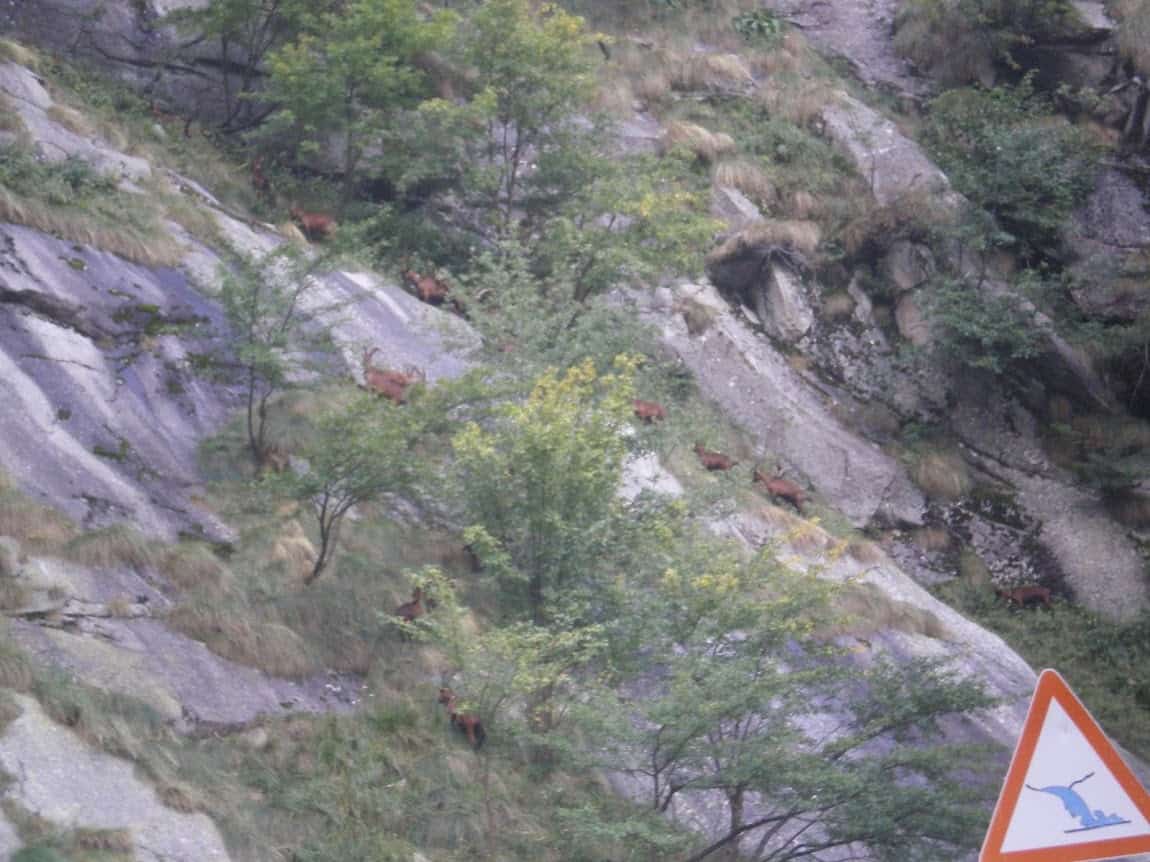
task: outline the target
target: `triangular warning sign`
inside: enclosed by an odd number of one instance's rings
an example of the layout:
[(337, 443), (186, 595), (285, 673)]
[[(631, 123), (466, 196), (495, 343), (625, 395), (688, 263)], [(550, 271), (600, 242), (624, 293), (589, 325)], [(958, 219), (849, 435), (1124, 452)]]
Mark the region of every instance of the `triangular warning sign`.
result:
[(979, 857), (979, 862), (1080, 862), (1108, 859), (1150, 851), (1150, 796), (1121, 758), (1092, 716), (1055, 671), (1042, 671)]

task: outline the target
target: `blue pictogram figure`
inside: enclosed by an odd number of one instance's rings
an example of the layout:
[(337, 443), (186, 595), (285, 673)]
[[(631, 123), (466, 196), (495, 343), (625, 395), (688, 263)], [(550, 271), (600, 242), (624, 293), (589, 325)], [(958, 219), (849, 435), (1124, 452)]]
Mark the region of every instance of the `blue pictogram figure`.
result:
[(1039, 788), (1026, 784), (1026, 788), (1038, 792), (1047, 793), (1058, 797), (1070, 816), (1078, 819), (1081, 824), (1080, 828), (1063, 830), (1067, 833), (1077, 832), (1109, 826), (1123, 824), (1131, 822), (1115, 814), (1105, 814), (1100, 810), (1091, 811), (1085, 800), (1072, 788), (1092, 777), (1095, 773), (1091, 772), (1066, 786), (1050, 786)]

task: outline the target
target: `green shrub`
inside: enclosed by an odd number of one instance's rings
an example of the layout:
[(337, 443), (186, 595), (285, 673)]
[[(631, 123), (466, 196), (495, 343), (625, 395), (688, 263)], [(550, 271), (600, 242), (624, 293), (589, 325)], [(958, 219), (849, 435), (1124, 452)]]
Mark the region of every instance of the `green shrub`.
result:
[(1017, 87), (998, 87), (988, 90), (964, 89), (948, 92), (932, 102), (924, 136), (926, 143), (957, 189), (994, 218), (1000, 231), (993, 237), (995, 244), (1008, 245), (1028, 256), (1049, 256), (1057, 254), (1062, 225), (1092, 187), (1098, 154), (1084, 134), (1053, 114), (1046, 100), (1033, 93), (1028, 79)]
[(925, 303), (937, 336), (934, 348), (949, 358), (966, 366), (1002, 373), (1016, 362), (1036, 356), (1041, 351), (1040, 336), (1035, 328), (1034, 314), (1023, 307), (1020, 298), (1012, 294), (992, 295), (965, 280), (955, 277), (944, 277), (934, 281), (926, 293)]
[(46, 161), (37, 159), (31, 150), (13, 145), (0, 145), (0, 185), (19, 194), (40, 199), (57, 206), (73, 205), (78, 202), (115, 192), (117, 185), (116, 179), (99, 172), (89, 163), (80, 158), (72, 156), (62, 161)]

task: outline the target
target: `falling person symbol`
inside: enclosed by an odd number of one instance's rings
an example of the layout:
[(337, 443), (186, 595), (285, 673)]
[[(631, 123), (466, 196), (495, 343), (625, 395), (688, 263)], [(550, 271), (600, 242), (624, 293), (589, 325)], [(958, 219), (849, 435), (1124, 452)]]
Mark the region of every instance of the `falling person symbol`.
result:
[(1105, 814), (1100, 810), (1091, 811), (1089, 806), (1079, 793), (1072, 789), (1093, 776), (1094, 771), (1065, 786), (1050, 786), (1039, 788), (1026, 784), (1026, 788), (1037, 792), (1048, 793), (1059, 798), (1069, 815), (1078, 819), (1081, 824), (1080, 828), (1063, 830), (1067, 833), (1077, 832), (1131, 822), (1115, 814)]

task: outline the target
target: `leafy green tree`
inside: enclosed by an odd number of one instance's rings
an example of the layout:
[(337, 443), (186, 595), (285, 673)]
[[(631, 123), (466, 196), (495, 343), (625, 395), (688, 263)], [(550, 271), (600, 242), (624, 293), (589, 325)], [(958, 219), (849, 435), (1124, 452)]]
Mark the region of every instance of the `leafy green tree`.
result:
[(182, 46), (184, 50), (196, 47), (205, 41), (216, 43), (219, 56), (225, 60), (218, 69), (223, 115), (219, 125), (225, 132), (238, 132), (262, 122), (275, 107), (257, 100), (265, 76), (264, 63), (268, 55), (298, 33), (302, 17), (309, 10), (314, 14), (319, 6), (332, 6), (331, 0), (319, 3), (308, 0), (212, 0), (204, 8), (179, 9), (166, 16), (165, 21), (192, 35), (190, 41)]
[(1017, 87), (998, 87), (988, 90), (963, 89), (949, 92), (932, 101), (924, 138), (957, 189), (994, 218), (1003, 233), (994, 235), (995, 243), (1012, 246), (1025, 255), (1058, 257), (1062, 225), (1092, 187), (1098, 157), (1082, 131), (1057, 118), (1043, 99), (1034, 93), (1028, 77)]
[(354, 507), (378, 500), (386, 494), (398, 495), (415, 489), (417, 470), (413, 450), (422, 433), (421, 417), (417, 412), (385, 404), (370, 396), (361, 395), (349, 404), (335, 406), (317, 420), (314, 436), (298, 452), (307, 469), (287, 472), (271, 480), (273, 490), (298, 500), (315, 517), (319, 540), (316, 560), (304, 583), (312, 583), (324, 572), (336, 551), (343, 519)]
[(459, 49), (463, 60), (476, 74), (474, 85), (486, 108), (486, 127), (481, 138), (474, 139), (480, 153), (468, 152), (469, 159), (480, 155), (488, 172), (480, 185), (501, 213), (501, 227), (506, 231), (512, 223), (519, 200), (525, 165), (561, 143), (573, 115), (586, 103), (594, 88), (593, 64), (587, 50), (597, 37), (585, 28), (583, 20), (550, 3), (535, 10), (527, 0), (488, 0), (470, 17)]
[(331, 347), (326, 331), (308, 327), (314, 316), (305, 307), (308, 294), (314, 292), (319, 283), (313, 276), (315, 261), (309, 263), (289, 247), (284, 248), (257, 260), (240, 257), (222, 271), (219, 297), (229, 323), (245, 402), (246, 429), (249, 449), (256, 466), (263, 464), (268, 450), (268, 406), (273, 397), (290, 385), (294, 349), (302, 354)]
[(755, 860), (832, 859), (865, 845), (874, 858), (908, 860), (960, 858), (978, 838), (986, 798), (970, 776), (975, 764), (971, 749), (935, 744), (938, 720), (989, 704), (976, 684), (953, 679), (941, 662), (916, 661), (900, 666), (882, 660), (861, 668), (834, 647), (828, 622), (832, 587), (816, 576), (786, 570), (766, 552), (746, 562), (736, 550), (702, 540), (636, 600), (628, 615), (641, 630), (646, 655), (658, 656), (658, 666), (623, 688), (637, 693), (624, 701), (614, 732), (605, 735), (605, 761), (646, 781), (651, 808), (666, 812), (683, 793), (702, 790), (722, 794), (728, 817), (726, 830), (687, 858), (694, 862), (738, 850), (741, 857)]
[(560, 375), (551, 370), (538, 379), (525, 402), (502, 406), (487, 427), (472, 422), (454, 437), (457, 474), (465, 506), (475, 526), (471, 537), (485, 543), (484, 560), (496, 549), (506, 562), (498, 572), (510, 594), (524, 598), (533, 622), (544, 625), (566, 601), (574, 600), (578, 589), (602, 573), (614, 522), (622, 516), (616, 496), (626, 445), (621, 431), (630, 414), (634, 360), (619, 358), (615, 373), (599, 375), (590, 360)]
[(412, 63), (418, 55), (445, 41), (453, 25), (453, 17), (445, 13), (426, 20), (418, 12), (415, 0), (351, 0), (332, 9), (320, 8), (302, 16), (300, 36), (269, 55), (270, 77), (267, 94), (283, 108), (271, 128), (274, 135), (293, 128), (309, 150), (316, 153), (327, 140), (341, 140), (345, 201), (350, 197), (367, 148), (382, 146), (389, 122), (399, 108), (414, 105), (425, 90), (424, 74)]

